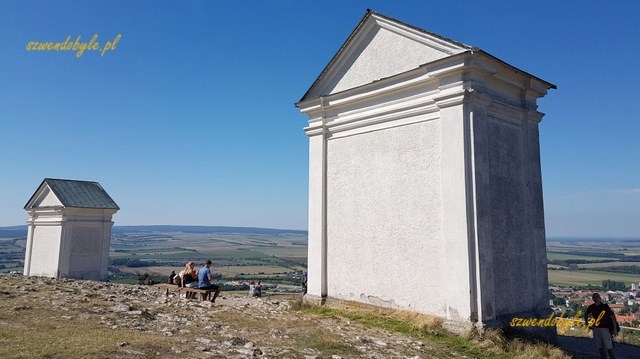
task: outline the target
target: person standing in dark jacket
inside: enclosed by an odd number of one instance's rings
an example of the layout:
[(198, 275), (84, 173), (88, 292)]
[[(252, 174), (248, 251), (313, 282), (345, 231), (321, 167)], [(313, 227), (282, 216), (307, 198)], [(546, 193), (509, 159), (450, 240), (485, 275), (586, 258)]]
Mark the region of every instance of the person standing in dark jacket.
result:
[(608, 305), (602, 302), (601, 296), (597, 293), (593, 293), (592, 298), (594, 303), (588, 306), (584, 318), (587, 325), (589, 320), (588, 316), (591, 315), (594, 321), (595, 321), (591, 327), (593, 331), (593, 337), (595, 341), (597, 349), (602, 359), (607, 359), (607, 352), (610, 359), (615, 359), (615, 354), (613, 350), (612, 336), (617, 335), (617, 327), (614, 313)]

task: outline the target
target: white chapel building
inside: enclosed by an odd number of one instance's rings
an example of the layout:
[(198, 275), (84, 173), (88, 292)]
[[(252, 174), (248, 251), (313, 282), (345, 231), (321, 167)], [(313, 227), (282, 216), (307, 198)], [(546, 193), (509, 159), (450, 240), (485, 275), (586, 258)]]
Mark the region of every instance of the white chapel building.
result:
[(505, 325), (511, 317), (549, 317), (547, 271), (538, 125), (543, 116), (536, 102), (556, 86), (513, 66), (480, 49), (441, 36), (369, 10), (296, 106), (308, 116), (309, 158), (309, 232), (307, 301), (350, 300), (388, 307), (412, 310), (441, 317), (453, 327)]
[(96, 182), (45, 178), (24, 208), (29, 213), (27, 240), (24, 269), (24, 275), (97, 280), (107, 280), (107, 273), (113, 214), (119, 210), (118, 206), (102, 187)]

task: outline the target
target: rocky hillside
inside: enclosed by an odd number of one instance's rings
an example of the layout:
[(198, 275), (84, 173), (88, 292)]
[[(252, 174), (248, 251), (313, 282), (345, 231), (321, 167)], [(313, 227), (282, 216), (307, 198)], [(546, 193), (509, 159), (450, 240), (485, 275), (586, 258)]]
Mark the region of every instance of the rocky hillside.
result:
[(485, 342), (450, 336), (435, 329), (414, 329), (404, 321), (385, 315), (325, 308), (310, 308), (285, 300), (271, 299), (251, 299), (239, 294), (222, 294), (215, 304), (170, 296), (149, 286), (144, 286), (4, 275), (0, 277), (0, 358), (319, 358), (409, 358), (528, 357), (532, 355), (561, 358), (565, 355), (557, 349), (544, 346), (532, 350), (525, 344), (511, 351)]

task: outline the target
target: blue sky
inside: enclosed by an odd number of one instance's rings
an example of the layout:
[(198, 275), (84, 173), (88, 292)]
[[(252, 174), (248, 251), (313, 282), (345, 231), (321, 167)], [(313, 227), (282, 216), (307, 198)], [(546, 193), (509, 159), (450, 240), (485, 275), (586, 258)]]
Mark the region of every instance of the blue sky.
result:
[[(0, 1), (0, 203), (0, 226), (24, 224), (27, 217), (22, 207), (44, 177), (94, 180), (100, 182), (122, 208), (114, 218), (117, 225), (152, 224), (230, 225), (307, 229), (307, 138), (302, 130), (307, 120), (294, 106), (357, 24), (367, 8), (482, 49), (515, 66), (559, 86), (539, 102), (539, 110), (547, 114), (540, 125), (547, 236), (640, 237), (640, 119), (634, 110), (640, 102), (640, 24), (640, 8), (634, 0), (611, 3), (563, 1), (534, 2), (366, 1), (305, 2), (301, 1), (95, 1)], [(87, 41), (96, 33), (101, 44), (123, 34), (115, 50), (103, 55), (91, 51), (76, 59), (74, 52), (28, 52), (25, 48), (30, 41), (63, 41), (69, 36)]]

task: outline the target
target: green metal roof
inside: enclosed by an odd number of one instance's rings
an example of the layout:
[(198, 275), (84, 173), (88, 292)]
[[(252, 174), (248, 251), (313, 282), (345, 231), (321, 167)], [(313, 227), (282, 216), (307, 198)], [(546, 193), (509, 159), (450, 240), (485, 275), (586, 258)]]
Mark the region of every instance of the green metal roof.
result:
[[(80, 208), (107, 209), (119, 209), (119, 207), (101, 186), (98, 182), (57, 179), (45, 178), (39, 189), (46, 183), (60, 201), (65, 207)], [(40, 191), (36, 191), (35, 195)]]

